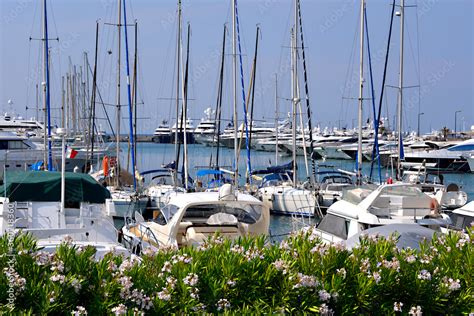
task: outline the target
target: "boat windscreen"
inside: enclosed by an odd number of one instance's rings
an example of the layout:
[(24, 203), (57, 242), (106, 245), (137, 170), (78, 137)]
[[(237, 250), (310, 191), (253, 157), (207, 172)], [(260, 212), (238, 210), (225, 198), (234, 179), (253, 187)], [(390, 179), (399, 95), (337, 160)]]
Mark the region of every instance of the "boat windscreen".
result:
[(262, 212), (262, 206), (258, 205), (234, 205), (230, 203), (228, 204), (210, 204), (194, 205), (187, 208), (183, 217), (183, 220), (187, 220), (191, 221), (197, 219), (207, 219), (213, 215), (219, 213), (223, 213), (232, 215), (236, 217), (238, 221), (244, 223), (249, 224), (253, 224), (257, 222), (261, 216)]
[(417, 187), (413, 186), (388, 186), (383, 189), (382, 193), (383, 195), (402, 196), (407, 196), (418, 197), (426, 195)]

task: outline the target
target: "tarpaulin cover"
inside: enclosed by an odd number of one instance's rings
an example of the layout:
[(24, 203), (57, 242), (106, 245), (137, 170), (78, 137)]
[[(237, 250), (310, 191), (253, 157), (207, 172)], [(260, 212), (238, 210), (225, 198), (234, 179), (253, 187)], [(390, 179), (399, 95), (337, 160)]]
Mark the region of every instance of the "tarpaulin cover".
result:
[[(7, 196), (11, 202), (41, 201), (46, 202), (57, 202), (61, 201), (61, 172), (36, 171), (11, 171), (4, 174), (4, 183), (0, 188), (0, 196)], [(66, 172), (65, 179), (65, 194), (67, 203), (76, 202), (105, 203), (106, 199), (111, 197), (110, 192), (90, 176), (86, 174)]]

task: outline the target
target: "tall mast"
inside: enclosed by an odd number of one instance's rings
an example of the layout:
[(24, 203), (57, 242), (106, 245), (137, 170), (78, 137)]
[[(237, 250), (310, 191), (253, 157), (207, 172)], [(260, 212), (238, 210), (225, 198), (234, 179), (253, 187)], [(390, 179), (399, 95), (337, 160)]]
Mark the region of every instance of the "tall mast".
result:
[(130, 79), (129, 55), (128, 44), (127, 18), (126, 13), (126, 5), (125, 0), (123, 0), (124, 20), (125, 43), (126, 59), (126, 75), (128, 103), (129, 126), (130, 136), (129, 136), (131, 148), (132, 171), (133, 183), (135, 191), (137, 188), (136, 178), (135, 174), (136, 170), (135, 151), (134, 131), (133, 124), (132, 99)]
[(120, 184), (120, 165), (119, 161), (120, 149), (120, 127), (121, 113), (120, 92), (121, 78), (120, 74), (121, 64), (121, 0), (118, 0), (118, 17), (117, 24), (118, 38), (117, 73), (117, 84), (116, 105), (117, 109), (116, 114), (116, 184), (117, 189)]
[[(308, 121), (309, 137), (311, 160), (312, 171), (310, 179), (314, 183), (315, 179), (316, 169), (315, 161), (312, 154), (314, 150), (313, 141), (313, 133), (312, 122), (311, 115), (312, 117), (310, 102), (309, 93), (308, 78), (308, 74), (306, 60), (305, 50), (303, 29), (302, 20), (301, 5), (300, 0), (297, 0), (298, 4), (299, 27), (300, 31), (301, 46), (303, 67), (304, 81), (305, 86), (306, 106)], [(305, 155), (306, 157), (306, 144), (305, 146)], [(307, 158), (305, 157), (305, 161), (307, 165)], [(305, 140), (304, 136), (302, 140)]]
[(219, 86), (217, 102), (216, 109), (215, 124), (216, 124), (215, 137), (217, 143), (216, 146), (216, 168), (220, 167), (219, 166), (219, 159), (220, 143), (221, 109), (222, 107), (223, 89), (224, 63), (225, 63), (225, 47), (227, 27), (224, 25), (222, 48), (221, 64), (219, 80)]
[(363, 109), (363, 96), (364, 78), (363, 74), (364, 66), (363, 64), (364, 60), (364, 18), (365, 4), (365, 0), (361, 0), (360, 17), (360, 74), (358, 106), (358, 139), (357, 162), (357, 184), (361, 185), (362, 173), (362, 131)]
[(399, 88), (398, 103), (398, 116), (397, 120), (398, 126), (398, 150), (397, 173), (397, 178), (400, 179), (401, 177), (401, 163), (403, 150), (402, 129), (402, 116), (403, 110), (402, 112), (403, 98), (403, 86), (404, 54), (404, 8), (405, 10), (404, 0), (401, 0), (400, 7), (400, 13), (401, 17), (400, 24), (400, 54), (399, 85), (398, 90)]
[(90, 153), (91, 160), (93, 163), (94, 151), (94, 147), (95, 135), (94, 137), (95, 129), (95, 122), (96, 102), (97, 80), (97, 73), (98, 51), (98, 40), (99, 24), (97, 20), (96, 24), (95, 45), (94, 65), (93, 76), (92, 88), (91, 103), (91, 123), (90, 127), (91, 139), (91, 155)]
[(36, 85), (36, 112), (35, 119), (39, 121), (39, 87), (37, 83)]
[[(178, 160), (179, 158), (179, 127), (182, 127), (179, 123), (179, 107), (180, 85), (180, 65), (181, 61), (180, 57), (181, 45), (181, 37), (182, 19), (182, 15), (181, 0), (178, 0), (178, 24), (177, 37), (176, 60), (177, 66), (176, 73), (177, 78), (176, 85), (176, 114), (175, 137), (175, 154), (176, 152), (175, 167), (176, 169), (174, 173), (174, 184), (176, 187), (177, 183)], [(181, 122), (182, 125), (182, 119)]]
[(275, 134), (276, 138), (275, 153), (275, 165), (278, 165), (278, 151), (279, 133), (279, 113), (278, 94), (278, 76), (279, 75), (275, 74)]
[(237, 189), (238, 185), (238, 140), (238, 127), (237, 104), (237, 56), (236, 49), (237, 49), (236, 45), (237, 37), (236, 39), (237, 34), (236, 27), (236, 0), (232, 0), (232, 6), (233, 36), (232, 46), (233, 66), (233, 71), (232, 69), (233, 77), (233, 111), (234, 123), (233, 121), (234, 129), (234, 165), (235, 163), (234, 172), (234, 184)]
[[(52, 160), (51, 127), (50, 104), (50, 94), (49, 71), (49, 54), (47, 17), (47, 7), (46, 0), (43, 0), (43, 7), (44, 11), (43, 16), (43, 60), (44, 66), (43, 70), (44, 88), (44, 98), (45, 120), (45, 124), (47, 124), (47, 136), (44, 132), (45, 144), (46, 146), (46, 136), (47, 138), (47, 150), (45, 145), (45, 157), (44, 162), (46, 165), (48, 170), (51, 171), (52, 169)], [(46, 156), (46, 149), (48, 154)]]
[(183, 153), (184, 175), (184, 181), (185, 189), (188, 190), (188, 166), (187, 143), (187, 106), (188, 84), (189, 63), (190, 35), (190, 24), (188, 24), (187, 32), (187, 36), (186, 61), (184, 78), (184, 84), (182, 85), (183, 95), (183, 104), (182, 102), (183, 107), (182, 111), (183, 113), (183, 117), (182, 121), (184, 121), (183, 136)]
[(293, 156), (292, 154), (293, 164), (293, 186), (296, 187), (296, 182), (297, 178), (296, 173), (296, 132), (297, 126), (296, 115), (299, 99), (298, 101), (297, 70), (297, 40), (298, 16), (298, 11), (297, 0), (295, 0), (294, 11), (294, 26), (291, 33), (292, 61), (292, 100), (293, 104), (292, 115), (292, 148)]
[(63, 75), (61, 78), (61, 116), (61, 127), (64, 127), (65, 125), (65, 87), (65, 78)]

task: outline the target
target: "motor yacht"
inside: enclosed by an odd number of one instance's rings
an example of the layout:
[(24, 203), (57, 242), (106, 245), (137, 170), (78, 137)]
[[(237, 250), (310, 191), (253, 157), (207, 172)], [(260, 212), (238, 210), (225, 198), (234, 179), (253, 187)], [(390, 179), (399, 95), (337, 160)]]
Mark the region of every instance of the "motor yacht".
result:
[(216, 192), (208, 192), (190, 193), (172, 197), (167, 205), (161, 208), (154, 218), (148, 220), (136, 214), (136, 221), (127, 225), (122, 228), (122, 239), (124, 244), (136, 253), (149, 247), (156, 249), (166, 246), (180, 247), (189, 246), (195, 246), (203, 243), (210, 237), (218, 233), (223, 237), (233, 239), (246, 236), (268, 235), (270, 218), (269, 209), (262, 202), (250, 195), (235, 192), (230, 184), (225, 184)]
[(315, 230), (321, 237), (324, 242), (332, 243), (343, 241), (360, 232), (373, 227), (391, 224), (407, 224), (414, 223), (425, 226), (438, 227), (441, 225), (447, 225), (451, 223), (450, 218), (446, 214), (440, 213), (434, 204), (432, 198), (421, 191), (416, 185), (400, 183), (402, 184), (385, 184), (380, 186), (370, 193), (357, 204), (345, 200), (341, 200), (335, 203), (328, 208), (327, 213), (323, 218)]

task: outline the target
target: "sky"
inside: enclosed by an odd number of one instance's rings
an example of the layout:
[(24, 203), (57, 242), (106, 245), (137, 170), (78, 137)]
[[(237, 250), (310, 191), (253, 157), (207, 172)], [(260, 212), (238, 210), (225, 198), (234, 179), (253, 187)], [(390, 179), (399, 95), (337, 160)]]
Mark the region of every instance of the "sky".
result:
[[(421, 133), (446, 126), (453, 130), (457, 116), (457, 129), (469, 130), (474, 123), (474, 33), (474, 0), (405, 0), (405, 8), (404, 130), (415, 131), (419, 116)], [(359, 75), (359, 0), (301, 0), (310, 103), (314, 125), (352, 127), (356, 119)], [(60, 125), (61, 79), (73, 64), (78, 72), (84, 63), (84, 51), (92, 68), (94, 60), (96, 20), (99, 22), (98, 87), (109, 116), (114, 122), (115, 110), (117, 50), (117, 28), (106, 23), (117, 24), (117, 0), (47, 0), (49, 28), (50, 41), (51, 55), (51, 89), (53, 122)], [(290, 34), (293, 21), (292, 0), (239, 0), (238, 5), (245, 91), (247, 91), (255, 49), (256, 26), (261, 28), (257, 61), (254, 115), (257, 120), (274, 121), (276, 111), (275, 78), (277, 73), (279, 117), (285, 117), (290, 110)], [(174, 118), (176, 43), (176, 0), (127, 0), (127, 24), (138, 23), (138, 133), (151, 134), (161, 120)], [(0, 109), (31, 117), (36, 115), (36, 84), (41, 85), (41, 40), (41, 0), (0, 0)], [(207, 107), (215, 108), (224, 23), (228, 27), (225, 56), (223, 117), (230, 120), (232, 111), (231, 0), (183, 0), (183, 26), (191, 26), (189, 74), (189, 114), (196, 126)], [(372, 116), (372, 102), (379, 104), (392, 0), (367, 0), (367, 16), (375, 99), (371, 94), (367, 55), (368, 49), (364, 47), (364, 120)], [(393, 126), (396, 111), (400, 41), (400, 18), (395, 16), (383, 103), (383, 114)], [(121, 104), (127, 105), (124, 35), (122, 31)], [(128, 27), (130, 59), (132, 65), (134, 53), (134, 27)], [(239, 119), (243, 112), (240, 83), (238, 97)], [(122, 126), (126, 130), (128, 113), (123, 113)], [(300, 70), (301, 93), (304, 94), (303, 75)], [(98, 106), (99, 116), (104, 117), (102, 106)], [(183, 44), (186, 44), (187, 32), (183, 30)], [(106, 128), (105, 120), (100, 120), (102, 127)], [(302, 70), (301, 60), (298, 67)]]

